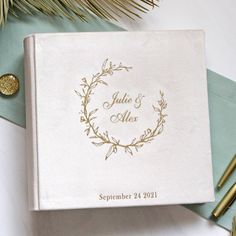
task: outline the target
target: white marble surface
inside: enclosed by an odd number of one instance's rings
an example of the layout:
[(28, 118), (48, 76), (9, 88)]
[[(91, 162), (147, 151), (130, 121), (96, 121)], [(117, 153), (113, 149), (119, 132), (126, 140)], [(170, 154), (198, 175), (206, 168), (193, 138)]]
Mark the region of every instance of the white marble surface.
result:
[[(114, 209), (81, 210), (52, 212), (30, 213), (27, 209), (27, 190), (26, 181), (24, 129), (16, 126), (7, 121), (0, 119), (0, 210), (0, 236), (94, 236), (117, 236), (115, 235), (123, 236), (127, 235), (144, 236), (196, 236), (202, 235), (207, 236), (229, 236), (228, 232), (213, 224), (199, 217), (185, 208), (178, 206)], [(236, 0), (230, 0), (218, 1), (212, 0), (162, 0), (160, 8), (153, 11), (149, 14), (145, 16), (144, 20), (140, 20), (133, 22), (126, 20), (120, 25), (130, 30), (203, 28), (206, 32), (207, 42), (207, 64), (209, 68), (230, 78), (236, 80), (236, 69), (235, 65), (236, 57), (236, 16), (235, 12), (236, 6)]]
[(229, 236), (229, 232), (200, 217), (186, 209), (180, 206), (149, 207), (129, 208), (105, 209), (76, 210), (70, 211), (58, 211), (34, 213), (28, 211), (27, 206), (27, 192), (26, 177), (25, 154), (25, 143), (24, 138), (25, 134), (25, 130), (5, 120), (0, 119), (0, 133), (1, 137), (0, 154), (0, 214), (0, 236), (98, 236), (164, 236), (197, 236), (202, 235), (206, 236), (210, 235), (219, 236)]

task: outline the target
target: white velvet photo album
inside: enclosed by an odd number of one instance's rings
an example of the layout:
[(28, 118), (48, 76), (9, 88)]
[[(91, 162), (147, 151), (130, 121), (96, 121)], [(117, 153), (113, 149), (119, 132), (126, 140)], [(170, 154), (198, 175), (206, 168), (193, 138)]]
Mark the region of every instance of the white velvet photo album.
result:
[(177, 31), (127, 32), (37, 34), (27, 37), (24, 42), (25, 48), (26, 129), (30, 210), (45, 210), (155, 205), (200, 203), (214, 201), (212, 171), (205, 55), (205, 45), (204, 32), (200, 30)]

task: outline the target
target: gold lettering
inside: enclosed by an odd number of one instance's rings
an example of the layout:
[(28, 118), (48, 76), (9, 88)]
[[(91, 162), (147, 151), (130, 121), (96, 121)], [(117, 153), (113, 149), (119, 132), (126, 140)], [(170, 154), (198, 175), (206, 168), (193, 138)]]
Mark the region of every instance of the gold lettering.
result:
[(141, 94), (138, 94), (138, 96), (135, 100), (134, 106), (136, 109), (140, 108), (142, 104), (142, 100), (145, 96)]
[(128, 122), (136, 122), (138, 121), (138, 117), (134, 116), (132, 116), (130, 111), (127, 110), (123, 113), (119, 113), (115, 115), (113, 115), (110, 117), (110, 121), (114, 123), (123, 122), (121, 123)]
[(132, 98), (130, 98), (130, 97), (126, 92), (123, 96), (119, 97), (120, 93), (119, 91), (117, 92), (116, 92), (112, 95), (112, 99), (109, 103), (109, 101), (105, 101), (103, 104), (103, 108), (108, 110), (109, 109), (112, 107), (114, 106), (112, 105), (119, 104), (128, 104), (132, 103)]

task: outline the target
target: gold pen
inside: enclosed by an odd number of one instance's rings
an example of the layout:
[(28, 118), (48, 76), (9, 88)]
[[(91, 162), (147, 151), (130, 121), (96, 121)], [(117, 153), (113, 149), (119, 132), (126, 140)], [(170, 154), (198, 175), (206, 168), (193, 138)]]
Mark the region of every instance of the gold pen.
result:
[(217, 185), (217, 187), (219, 190), (222, 186), (223, 188), (223, 186), (229, 177), (233, 172), (236, 168), (236, 153), (226, 169), (224, 173), (220, 179)]
[(236, 184), (235, 182), (232, 186), (224, 196), (221, 201), (220, 201), (216, 207), (212, 212), (212, 215), (214, 219), (217, 219), (225, 213), (233, 203), (235, 201), (236, 197)]
[(234, 216), (233, 219), (232, 227), (231, 236), (236, 236), (236, 216)]

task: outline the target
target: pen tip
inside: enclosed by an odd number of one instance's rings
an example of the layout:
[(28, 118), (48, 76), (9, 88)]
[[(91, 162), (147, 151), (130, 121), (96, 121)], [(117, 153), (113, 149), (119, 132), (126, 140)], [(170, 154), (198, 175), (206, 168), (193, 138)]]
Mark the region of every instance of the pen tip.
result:
[(233, 217), (233, 221), (232, 228), (231, 235), (234, 236), (236, 235), (236, 216)]
[(218, 215), (216, 215), (214, 211), (211, 213), (210, 219), (214, 221), (217, 221), (218, 219)]
[(222, 188), (222, 184), (218, 183), (220, 184), (217, 184), (217, 188), (216, 186), (217, 190), (220, 190)]

